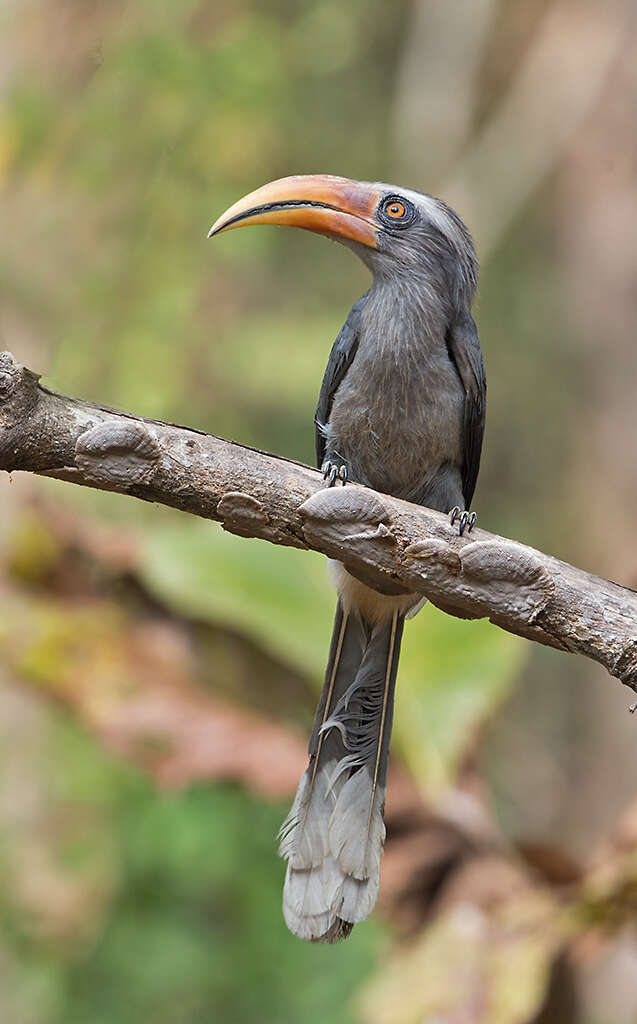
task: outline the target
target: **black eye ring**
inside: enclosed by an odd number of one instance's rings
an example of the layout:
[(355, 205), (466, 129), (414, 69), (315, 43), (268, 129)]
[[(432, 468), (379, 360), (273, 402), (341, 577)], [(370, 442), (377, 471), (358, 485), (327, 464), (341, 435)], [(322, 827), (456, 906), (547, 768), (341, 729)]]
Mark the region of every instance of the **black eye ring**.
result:
[(378, 218), (385, 226), (393, 228), (404, 228), (410, 225), (415, 218), (416, 211), (412, 203), (408, 201), (405, 197), (396, 195), (388, 195), (382, 199), (378, 209)]

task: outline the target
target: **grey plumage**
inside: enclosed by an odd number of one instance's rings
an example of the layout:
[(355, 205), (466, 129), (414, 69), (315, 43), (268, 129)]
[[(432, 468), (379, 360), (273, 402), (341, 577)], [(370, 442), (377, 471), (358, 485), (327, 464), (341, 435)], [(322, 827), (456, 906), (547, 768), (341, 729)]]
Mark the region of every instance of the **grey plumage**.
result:
[[(394, 195), (411, 197), (421, 216), (408, 232), (384, 235), (377, 251), (348, 242), (374, 273), (371, 288), (353, 308), (330, 354), (315, 417), (318, 461), (347, 465), (348, 477), (379, 490), (447, 512), (454, 506), (469, 507), (477, 476), (484, 423), (485, 383), (482, 357), (470, 309), (478, 272), (470, 236), (456, 215), (436, 199), (387, 187)], [(395, 683), (404, 616), (417, 608), (418, 596), (386, 598), (354, 580), (340, 567), (337, 584), (340, 595), (324, 687), (309, 748), (310, 761), (281, 834), (280, 854), (288, 860), (284, 890), (284, 916), (289, 928), (302, 939), (333, 942), (345, 937), (373, 909), (379, 886), (381, 856), (385, 833), (383, 814)]]
[(354, 923), (365, 918), (374, 906), (378, 890), (382, 845), (386, 834), (383, 819), (387, 763), (393, 708), (393, 696), (404, 617), (394, 610), (389, 621), (371, 624), (356, 609), (345, 610), (339, 599), (324, 687), (309, 748), (310, 763), (300, 783), (294, 804), (280, 831), (280, 854), (288, 860), (284, 892), (284, 916), (289, 928), (303, 939), (333, 941), (346, 936)]
[[(354, 305), (330, 353), (315, 415), (318, 466), (325, 466), (330, 484), (348, 479), (445, 512), (469, 507), (477, 480), (485, 418), (486, 380), (477, 332), (470, 311), (477, 280), (477, 264), (471, 237), (459, 217), (444, 202), (419, 192), (324, 175), (294, 176), (267, 184), (234, 204), (212, 225), (211, 236), (247, 223), (290, 224), (328, 235), (351, 247), (373, 272), (371, 289)], [(285, 920), (292, 931), (305, 940), (335, 941), (343, 937), (373, 909), (378, 890), (384, 831), (383, 813), (396, 672), (404, 619), (416, 613), (423, 603), (416, 593), (391, 597), (379, 594), (350, 575), (341, 563), (331, 563), (339, 598), (326, 676), (309, 748), (310, 760), (281, 833), (280, 854), (288, 860), (283, 900)], [(468, 522), (466, 513), (460, 520), (461, 531)]]

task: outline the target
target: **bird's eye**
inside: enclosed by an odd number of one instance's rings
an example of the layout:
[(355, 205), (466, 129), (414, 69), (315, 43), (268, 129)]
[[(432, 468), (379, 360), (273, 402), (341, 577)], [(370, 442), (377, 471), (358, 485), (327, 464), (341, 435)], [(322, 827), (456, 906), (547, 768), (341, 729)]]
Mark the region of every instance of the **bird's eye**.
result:
[(378, 218), (382, 224), (389, 228), (407, 228), (416, 219), (416, 211), (413, 205), (408, 199), (395, 195), (386, 195), (381, 201), (377, 212)]
[(404, 217), (406, 211), (403, 203), (396, 201), (391, 201), (385, 205), (385, 211), (392, 219), (399, 219)]

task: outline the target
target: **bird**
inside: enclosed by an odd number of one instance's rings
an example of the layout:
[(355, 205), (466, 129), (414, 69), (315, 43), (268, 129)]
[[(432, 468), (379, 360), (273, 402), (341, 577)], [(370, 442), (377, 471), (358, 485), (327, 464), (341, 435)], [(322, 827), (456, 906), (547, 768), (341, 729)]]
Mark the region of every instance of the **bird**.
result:
[[(486, 373), (472, 308), (479, 270), (473, 241), (461, 218), (442, 200), (412, 189), (318, 174), (289, 176), (263, 185), (228, 208), (211, 227), (209, 237), (243, 226), (269, 224), (293, 226), (323, 235), (349, 246), (372, 273), (371, 287), (353, 306), (331, 350), (314, 414), (317, 463), (328, 486), (356, 483), (449, 514), (452, 528), (470, 532), (476, 517), (470, 510), (480, 463), (486, 411)], [(309, 762), (279, 835), (279, 853), (287, 862), (283, 894), (283, 916), (290, 931), (303, 940), (333, 943), (345, 938), (373, 910), (379, 889), (381, 857), (385, 838), (384, 810), (395, 687), (404, 621), (425, 603), (421, 594), (379, 593), (350, 574), (341, 563), (332, 561), (329, 569), (338, 594), (334, 625), (323, 687), (309, 744)]]

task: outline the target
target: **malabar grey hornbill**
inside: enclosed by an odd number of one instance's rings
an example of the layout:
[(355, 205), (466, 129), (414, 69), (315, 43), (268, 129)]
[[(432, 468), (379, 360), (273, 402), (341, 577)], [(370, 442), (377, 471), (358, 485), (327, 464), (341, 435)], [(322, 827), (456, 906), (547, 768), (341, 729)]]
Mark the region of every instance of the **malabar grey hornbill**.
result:
[[(329, 484), (351, 481), (448, 513), (461, 531), (472, 526), (475, 516), (469, 512), (478, 473), (485, 418), (486, 382), (481, 348), (470, 310), (477, 282), (477, 262), (471, 237), (457, 214), (440, 200), (417, 191), (323, 175), (291, 176), (263, 186), (230, 207), (214, 224), (209, 235), (252, 224), (294, 225), (333, 238), (352, 248), (374, 275), (369, 291), (354, 305), (331, 350), (315, 414), (317, 460)], [(423, 604), (420, 594), (380, 595), (349, 574), (339, 562), (331, 562), (331, 571), (339, 596), (325, 680), (309, 746), (310, 761), (280, 834), (280, 853), (287, 861), (283, 900), (284, 917), (290, 930), (302, 939), (333, 942), (343, 938), (371, 912), (377, 897), (385, 829), (383, 817), (395, 682), (404, 620)]]

